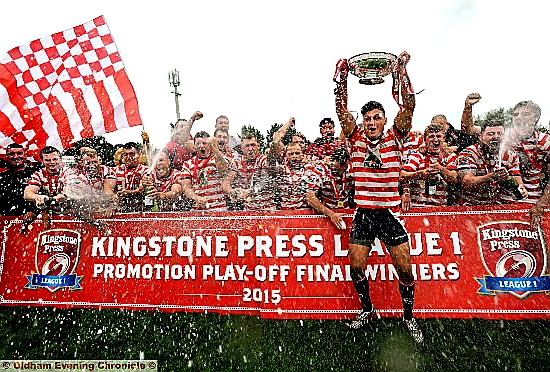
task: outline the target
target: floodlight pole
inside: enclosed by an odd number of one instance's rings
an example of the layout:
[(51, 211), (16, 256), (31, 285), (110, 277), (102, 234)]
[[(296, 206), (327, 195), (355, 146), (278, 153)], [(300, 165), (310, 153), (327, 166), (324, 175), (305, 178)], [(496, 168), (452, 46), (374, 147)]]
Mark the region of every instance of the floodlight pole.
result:
[(170, 86), (174, 88), (174, 89), (171, 93), (175, 94), (175, 100), (176, 110), (177, 120), (181, 119), (180, 118), (179, 100), (179, 96), (182, 94), (178, 92), (178, 87), (180, 84), (179, 76), (179, 72), (176, 68), (168, 73), (169, 81)]

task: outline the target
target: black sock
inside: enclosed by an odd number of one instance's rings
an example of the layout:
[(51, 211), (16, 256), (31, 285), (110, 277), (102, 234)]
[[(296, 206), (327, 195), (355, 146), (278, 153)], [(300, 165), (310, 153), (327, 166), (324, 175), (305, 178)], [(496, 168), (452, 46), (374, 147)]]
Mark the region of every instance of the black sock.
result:
[(404, 311), (404, 319), (409, 320), (413, 318), (414, 292), (414, 284), (409, 286), (404, 285), (401, 283), (399, 283), (399, 289), (402, 300)]
[(357, 293), (361, 302), (363, 310), (372, 311), (373, 307), (370, 296), (369, 289), (369, 283), (367, 279), (364, 274), (363, 270), (355, 268), (352, 268), (351, 272), (351, 276), (354, 281), (354, 286)]

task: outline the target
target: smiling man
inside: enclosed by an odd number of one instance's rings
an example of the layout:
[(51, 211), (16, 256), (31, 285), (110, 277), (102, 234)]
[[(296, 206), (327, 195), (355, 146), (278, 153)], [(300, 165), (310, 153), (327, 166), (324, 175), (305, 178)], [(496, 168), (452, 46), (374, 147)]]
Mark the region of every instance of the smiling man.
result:
[(413, 112), (415, 107), (415, 96), (408, 78), (405, 67), (411, 57), (405, 51), (398, 57), (395, 74), (399, 81), (402, 103), (391, 128), (384, 134), (384, 128), (387, 121), (384, 108), (379, 102), (370, 101), (361, 108), (362, 125), (357, 125), (353, 116), (347, 109), (347, 84), (348, 66), (339, 61), (336, 72), (341, 76), (335, 90), (336, 109), (343, 132), (347, 136), (351, 149), (351, 172), (354, 179), (355, 193), (355, 202), (358, 208), (353, 219), (349, 242), (349, 254), (352, 279), (362, 305), (362, 309), (357, 318), (349, 324), (353, 328), (360, 328), (377, 315), (369, 295), (369, 283), (365, 275), (368, 257), (376, 238), (382, 241), (390, 253), (394, 265), (399, 275), (399, 288), (404, 309), (404, 323), (414, 340), (419, 343), (423, 342), (423, 335), (416, 321), (413, 317), (414, 285), (407, 232), (398, 214), (401, 198), (399, 192), (399, 180), (403, 141), (411, 128)]
[(403, 187), (403, 210), (408, 211), (409, 207), (425, 207), (442, 206), (447, 205), (448, 199), (448, 185), (457, 183), (456, 158), (456, 154), (446, 152), (442, 145), (445, 143), (445, 133), (443, 127), (438, 124), (431, 124), (425, 129), (424, 136), (425, 152), (421, 152), (417, 151), (410, 154), (404, 163), (400, 174)]

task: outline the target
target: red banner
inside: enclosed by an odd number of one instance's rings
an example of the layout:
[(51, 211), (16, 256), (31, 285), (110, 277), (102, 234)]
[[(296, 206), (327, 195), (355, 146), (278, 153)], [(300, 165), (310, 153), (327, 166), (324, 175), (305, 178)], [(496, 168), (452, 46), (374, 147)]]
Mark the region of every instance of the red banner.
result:
[[(240, 212), (191, 214), (183, 213), (159, 213), (129, 214), (105, 221), (113, 232), (107, 236), (90, 225), (67, 217), (53, 220), (51, 229), (45, 231), (38, 221), (28, 234), (20, 234), (21, 221), (3, 217), (3, 238), (0, 265), (0, 304), (7, 305), (74, 307), (112, 307), (130, 309), (156, 309), (166, 311), (211, 311), (221, 313), (239, 313), (271, 318), (303, 318), (336, 319), (353, 317), (361, 307), (351, 280), (347, 255), (348, 233), (335, 228), (327, 217), (306, 212), (258, 214)], [(410, 235), (413, 269), (416, 279), (415, 315), (419, 317), (471, 317), (513, 319), (550, 317), (550, 286), (546, 240), (550, 226), (545, 220), (542, 230), (529, 227), (526, 206), (506, 206), (506, 210), (460, 208), (424, 209), (403, 216)], [(398, 279), (390, 258), (381, 244), (376, 241), (366, 273), (371, 283), (371, 297), (383, 316), (401, 316), (402, 306), (397, 287)], [(345, 217), (349, 229), (352, 214)]]

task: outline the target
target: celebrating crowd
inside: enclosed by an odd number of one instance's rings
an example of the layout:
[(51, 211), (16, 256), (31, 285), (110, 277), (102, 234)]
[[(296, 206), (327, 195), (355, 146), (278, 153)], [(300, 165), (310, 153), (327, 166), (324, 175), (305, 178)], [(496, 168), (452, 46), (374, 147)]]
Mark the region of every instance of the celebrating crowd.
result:
[[(113, 167), (104, 166), (96, 150), (88, 147), (79, 148), (73, 166), (64, 166), (59, 149), (47, 146), (40, 150), (41, 165), (28, 161), (24, 147), (13, 143), (6, 147), (7, 169), (0, 174), (1, 215), (16, 216), (37, 212), (53, 202), (53, 212), (62, 213), (64, 204), (90, 195), (67, 195), (78, 191), (87, 188), (103, 194), (107, 215), (119, 212), (170, 211), (225, 211), (229, 210), (262, 211), (301, 209), (314, 209), (329, 216), (338, 228), (343, 222), (334, 210), (354, 207), (362, 197), (356, 190), (370, 184), (374, 193), (365, 197), (380, 206), (393, 204), (397, 196), (388, 194), (390, 189), (397, 189), (402, 210), (450, 205), (489, 205), (519, 202), (532, 204), (533, 223), (539, 222), (547, 197), (543, 197), (550, 146), (547, 134), (536, 130), (541, 108), (532, 101), (522, 101), (515, 106), (511, 123), (488, 120), (474, 124), (472, 108), (482, 97), (474, 92), (466, 97), (460, 129), (455, 129), (442, 114), (435, 115), (423, 132), (403, 131), (396, 140), (402, 144), (400, 152), (393, 155), (391, 163), (400, 170), (387, 179), (376, 175), (369, 180), (354, 171), (353, 162), (362, 162), (381, 174), (384, 169), (382, 160), (388, 155), (385, 144), (368, 147), (364, 159), (353, 150), (345, 123), (339, 137), (333, 120), (325, 117), (319, 123), (320, 137), (309, 143), (304, 135), (296, 131), (299, 127), (291, 117), (273, 136), (273, 140), (262, 153), (258, 139), (253, 132), (243, 133), (239, 140), (229, 135), (229, 119), (225, 116), (218, 117), (210, 135), (206, 129), (191, 135), (193, 126), (203, 115), (198, 111), (188, 120), (180, 120), (175, 125), (170, 142), (164, 148), (145, 154), (142, 144), (127, 142), (117, 153), (117, 164)], [(362, 108), (363, 122), (357, 126), (378, 137), (385, 126), (375, 125), (386, 121), (383, 106), (370, 102)], [(375, 108), (381, 111), (371, 125), (365, 121), (365, 113)], [(283, 140), (290, 128), (294, 128), (290, 142), (285, 145)]]
[(0, 174), (1, 215), (22, 216), (27, 226), (39, 214), (47, 222), (50, 215), (68, 213), (94, 223), (93, 214), (97, 212), (109, 216), (119, 212), (170, 211), (263, 211), (312, 209), (329, 217), (338, 229), (347, 229), (338, 210), (356, 208), (349, 243), (351, 275), (362, 305), (362, 311), (351, 326), (357, 329), (377, 314), (370, 299), (365, 272), (367, 258), (375, 238), (381, 239), (389, 250), (400, 279), (399, 289), (403, 302), (405, 324), (417, 342), (422, 342), (422, 334), (412, 315), (414, 292), (407, 233), (396, 213), (414, 208), (431, 208), (449, 205), (490, 205), (520, 202), (529, 204), (533, 227), (539, 224), (550, 194), (546, 185), (550, 148), (549, 135), (536, 129), (542, 111), (533, 101), (523, 101), (513, 106), (511, 123), (498, 119), (474, 121), (473, 108), (482, 97), (476, 92), (465, 97), (460, 129), (453, 127), (442, 114), (435, 115), (422, 132), (411, 131), (415, 103), (415, 95), (405, 68), (410, 56), (404, 52), (399, 57), (396, 71), (400, 109), (390, 128), (384, 132), (387, 122), (384, 107), (376, 101), (369, 101), (361, 109), (360, 123), (347, 108), (347, 87), (348, 65), (340, 60), (335, 75), (335, 103), (339, 126), (330, 118), (323, 118), (319, 123), (320, 136), (311, 143), (299, 131), (300, 124), (290, 117), (273, 135), (273, 139), (262, 152), (254, 132), (243, 132), (238, 140), (229, 134), (229, 119), (223, 115), (218, 117), (213, 127), (203, 126), (192, 135), (192, 131), (203, 115), (198, 111), (188, 120), (179, 120), (174, 126), (170, 141), (164, 148), (151, 151), (134, 142), (126, 143), (118, 152), (115, 167), (104, 166), (95, 148), (78, 148), (75, 165), (64, 166), (59, 149), (47, 146), (40, 150), (41, 167), (28, 161), (24, 147), (15, 143), (6, 147), (8, 169)]

